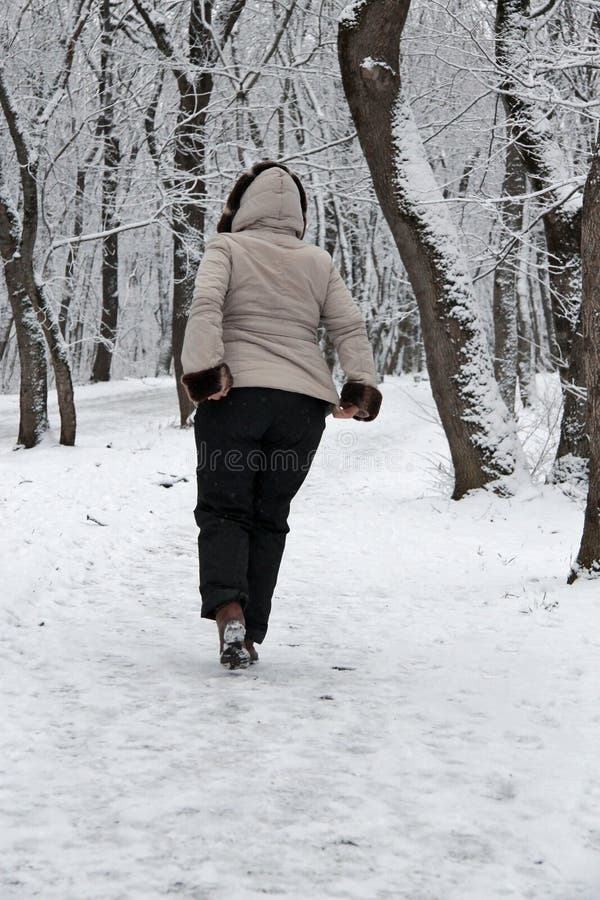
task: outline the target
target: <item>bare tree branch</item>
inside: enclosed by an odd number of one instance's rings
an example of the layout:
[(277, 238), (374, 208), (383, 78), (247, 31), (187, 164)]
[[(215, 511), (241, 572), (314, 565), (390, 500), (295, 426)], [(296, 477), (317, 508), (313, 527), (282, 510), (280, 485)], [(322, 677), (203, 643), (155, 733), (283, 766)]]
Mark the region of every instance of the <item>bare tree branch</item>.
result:
[(245, 6), (246, 0), (234, 0), (227, 12), (222, 15), (221, 47), (223, 47), (227, 42), (235, 25), (237, 22)]
[[(292, 0), (288, 8), (285, 13), (271, 45), (264, 54), (262, 58), (251, 74), (249, 73), (243, 77), (238, 96), (242, 97), (247, 95), (263, 72), (264, 68), (276, 51), (285, 32), (289, 22), (297, 4), (297, 0)], [(244, 83), (248, 77), (248, 84)]]
[(563, 0), (547, 0), (541, 7), (536, 10), (531, 11), (529, 14), (529, 19), (531, 20), (536, 19), (543, 16), (547, 13), (554, 10)]
[[(176, 54), (173, 46), (168, 38), (165, 25), (163, 21), (158, 21), (153, 17), (140, 0), (132, 0), (135, 7), (154, 39), (158, 49), (167, 59), (176, 60)], [(181, 67), (176, 66), (173, 71), (178, 81), (186, 77)]]

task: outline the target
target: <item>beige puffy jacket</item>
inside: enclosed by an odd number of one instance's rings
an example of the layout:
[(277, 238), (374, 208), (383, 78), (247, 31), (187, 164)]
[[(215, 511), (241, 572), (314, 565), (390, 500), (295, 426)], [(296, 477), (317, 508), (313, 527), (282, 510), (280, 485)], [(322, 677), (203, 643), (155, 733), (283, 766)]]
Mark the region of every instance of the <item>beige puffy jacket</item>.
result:
[(192, 399), (200, 402), (216, 384), (210, 375), (229, 367), (235, 387), (257, 386), (299, 392), (337, 404), (340, 400), (317, 341), (317, 327), (322, 323), (331, 337), (348, 382), (348, 402), (354, 402), (361, 385), (375, 387), (377, 381), (371, 349), (362, 316), (327, 252), (301, 240), (304, 224), (298, 189), (289, 174), (276, 166), (260, 173), (244, 192), (239, 208), (233, 218), (230, 233), (221, 233), (209, 241), (198, 272), (182, 350), (183, 380)]

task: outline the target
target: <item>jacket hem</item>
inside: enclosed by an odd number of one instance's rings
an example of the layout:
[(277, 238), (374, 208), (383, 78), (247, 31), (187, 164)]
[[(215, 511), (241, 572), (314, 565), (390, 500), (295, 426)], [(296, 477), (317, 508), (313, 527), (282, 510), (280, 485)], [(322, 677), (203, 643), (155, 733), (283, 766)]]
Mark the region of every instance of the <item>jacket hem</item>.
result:
[(299, 384), (297, 380), (293, 381), (274, 377), (273, 378), (240, 374), (236, 373), (233, 369), (233, 375), (234, 387), (258, 387), (283, 390), (307, 395), (324, 401), (333, 405), (338, 405), (339, 401), (339, 397), (334, 389), (329, 390), (325, 387), (319, 388), (309, 384), (303, 385)]

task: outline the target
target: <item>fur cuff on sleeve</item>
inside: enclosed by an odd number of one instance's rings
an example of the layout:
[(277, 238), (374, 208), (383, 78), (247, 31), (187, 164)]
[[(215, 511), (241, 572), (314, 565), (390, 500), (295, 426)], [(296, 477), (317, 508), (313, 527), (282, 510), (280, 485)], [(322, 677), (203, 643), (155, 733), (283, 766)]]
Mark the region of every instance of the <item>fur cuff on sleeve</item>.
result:
[(217, 366), (197, 372), (184, 374), (181, 379), (191, 400), (196, 403), (200, 403), (206, 400), (210, 396), (223, 390), (230, 389), (233, 385), (233, 377), (229, 368), (225, 362)]
[(355, 405), (359, 407), (359, 411), (364, 415), (357, 414), (354, 418), (363, 421), (371, 421), (375, 419), (379, 412), (382, 400), (382, 395), (376, 387), (357, 382), (350, 381), (343, 385), (341, 396), (341, 401), (342, 405)]

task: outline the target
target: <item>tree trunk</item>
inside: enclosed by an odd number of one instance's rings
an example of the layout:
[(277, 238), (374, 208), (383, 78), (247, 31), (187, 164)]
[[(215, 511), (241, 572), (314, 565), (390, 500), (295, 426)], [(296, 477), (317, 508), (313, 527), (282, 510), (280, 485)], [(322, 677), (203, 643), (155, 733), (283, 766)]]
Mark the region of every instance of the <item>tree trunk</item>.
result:
[[(520, 245), (506, 250), (496, 267), (494, 274), (493, 303), (494, 337), (494, 369), (501, 395), (508, 408), (514, 409), (517, 375), (517, 300), (516, 277)], [(506, 234), (506, 240), (511, 241), (510, 236), (521, 231), (523, 211), (523, 201), (509, 199), (524, 194), (526, 182), (521, 159), (513, 143), (508, 141), (505, 156), (505, 170), (502, 193), (508, 199), (502, 205), (502, 218)]]
[[(516, 264), (517, 326), (518, 339), (517, 344), (517, 365), (520, 397), (523, 406), (527, 407), (533, 405), (536, 396), (535, 365), (535, 338), (532, 317), (532, 299), (528, 275), (529, 263), (529, 247), (525, 241), (520, 241), (518, 246)], [(527, 231), (529, 223), (529, 207), (526, 201), (522, 210), (522, 229)]]
[(7, 290), (15, 325), (20, 367), (20, 419), (17, 443), (29, 449), (39, 443), (48, 428), (47, 401), (47, 366), (44, 336), (24, 284), (20, 257), (18, 251), (20, 240), (20, 230), (17, 213), (3, 192), (0, 196), (0, 254), (4, 263), (4, 272)]
[(588, 475), (590, 444), (586, 422), (586, 390), (585, 359), (582, 314), (581, 310), (572, 340), (570, 352), (570, 363), (566, 376), (562, 379), (563, 391), (563, 410), (559, 443), (551, 476), (552, 480), (559, 483), (574, 480), (585, 483)]
[[(115, 26), (111, 18), (111, 0), (102, 0), (101, 11), (102, 29), (99, 91), (101, 104), (98, 132), (103, 138), (104, 161), (102, 181), (102, 231), (108, 232), (118, 227), (117, 206), (118, 174), (120, 159), (119, 141), (114, 132), (115, 124), (115, 105), (112, 84), (112, 43)], [(92, 381), (108, 381), (117, 334), (119, 303), (118, 272), (118, 233), (109, 233), (102, 240), (102, 308), (100, 328), (100, 340), (97, 347), (92, 373)]]
[(546, 318), (543, 307), (540, 278), (535, 270), (537, 257), (537, 248), (534, 244), (530, 249), (529, 255), (530, 261), (527, 274), (528, 290), (532, 306), (532, 323), (534, 338), (534, 349), (535, 373), (552, 371), (552, 365), (549, 357), (550, 345), (550, 336), (547, 331)]
[[(581, 220), (579, 216), (572, 222), (568, 217), (556, 217), (556, 221), (545, 223), (545, 229), (550, 261), (549, 276), (556, 336), (564, 364), (560, 366), (563, 395), (563, 413), (561, 422), (560, 437), (552, 473), (552, 480), (559, 482), (574, 476), (584, 480), (587, 473), (589, 454), (589, 443), (586, 431), (586, 416), (585, 377), (582, 348), (581, 313), (581, 281), (580, 234)], [(568, 343), (566, 335), (570, 328)]]
[(173, 357), (172, 350), (172, 344), (170, 338), (170, 332), (168, 335), (165, 331), (161, 336), (161, 339), (159, 347), (159, 353), (155, 373), (157, 377), (162, 376), (169, 376)]
[(134, 0), (134, 5), (152, 34), (159, 50), (170, 62), (179, 92), (179, 109), (175, 137), (174, 170), (171, 186), (176, 194), (173, 210), (173, 282), (172, 345), (181, 427), (188, 422), (193, 406), (181, 382), (182, 369), (181, 354), (188, 312), (191, 304), (196, 273), (204, 247), (205, 213), (205, 184), (204, 180), (206, 151), (204, 133), (207, 111), (213, 88), (212, 68), (245, 6), (245, 0), (231, 0), (221, 6), (218, 23), (212, 21), (212, 3), (205, 0), (191, 0), (188, 27), (189, 59), (191, 70), (181, 68), (175, 61), (176, 54), (166, 34), (163, 22), (156, 19), (146, 8), (142, 0)]
[(523, 407), (531, 406), (535, 397), (535, 358), (531, 303), (528, 281), (522, 267), (526, 266), (526, 260), (520, 259), (519, 264), (521, 269), (518, 275), (519, 286), (517, 290), (517, 332), (518, 336), (517, 345), (517, 361), (519, 388), (520, 396)]
[(40, 320), (50, 353), (54, 375), (61, 424), (60, 443), (69, 446), (74, 446), (76, 435), (76, 414), (72, 379), (68, 352), (52, 307), (43, 287), (36, 278), (32, 263), (24, 258), (23, 273), (25, 286)]
[[(100, 328), (100, 342), (98, 343), (92, 373), (92, 382), (110, 381), (112, 360), (117, 338), (119, 306), (119, 287), (118, 278), (119, 272), (118, 233), (111, 233), (102, 239), (102, 308)], [(107, 142), (103, 180), (102, 228), (106, 231), (117, 227), (119, 223), (116, 214), (117, 171), (120, 157), (119, 142), (112, 136)]]
[(460, 252), (454, 224), (448, 216), (412, 116), (409, 100), (403, 91), (399, 71), (400, 39), (411, 0), (369, 0), (352, 6), (339, 22), (338, 47), (343, 85), (364, 154), (370, 169), (376, 193), (408, 274), (418, 304), (432, 391), (449, 444), (455, 471), (454, 499), (512, 472), (521, 456), (513, 421), (500, 396), (465, 263)]
[(173, 216), (173, 280), (172, 341), (174, 368), (180, 411), (180, 424), (184, 426), (194, 408), (180, 379), (183, 373), (181, 355), (188, 314), (192, 300), (196, 273), (204, 249), (205, 209), (204, 204), (206, 191), (204, 182), (205, 156), (204, 130), (206, 118), (206, 110), (212, 90), (212, 76), (206, 72), (193, 84), (189, 83), (180, 95), (180, 107), (175, 139), (176, 140), (174, 162), (177, 175), (176, 185), (180, 199), (174, 207)]
[(582, 315), (584, 368), (587, 390), (587, 430), (589, 438), (589, 484), (582, 539), (575, 567), (569, 578), (571, 584), (581, 571), (599, 577), (600, 573), (600, 268), (598, 264), (600, 257), (600, 141), (596, 148), (584, 193), (582, 233), (583, 290)]
[(549, 208), (543, 218), (548, 255), (550, 292), (556, 342), (559, 352), (558, 364), (565, 391), (565, 399), (560, 441), (553, 476), (555, 480), (562, 480), (564, 468), (559, 463), (563, 456), (570, 457), (566, 470), (571, 470), (571, 458), (588, 451), (583, 437), (585, 430), (585, 405), (580, 402), (584, 379), (577, 353), (572, 349), (580, 306), (581, 260), (581, 200), (578, 193), (569, 192), (563, 183), (568, 169), (564, 153), (554, 134), (546, 113), (539, 102), (532, 99), (527, 87), (532, 78), (529, 37), (530, 0), (497, 0), (496, 23), (496, 60), (502, 75), (501, 89), (510, 136), (516, 143), (535, 191), (544, 191)]
[(548, 210), (543, 217), (548, 256), (551, 299), (557, 342), (561, 357), (560, 364), (566, 369), (569, 363), (571, 343), (580, 306), (580, 280), (581, 196), (568, 191), (562, 183), (568, 168), (564, 154), (543, 108), (531, 98), (525, 87), (532, 78), (528, 26), (530, 11), (530, 0), (498, 0), (496, 18), (496, 60), (503, 76), (501, 87), (510, 139), (514, 140), (535, 190), (546, 192)]
[(548, 347), (550, 354), (550, 358), (547, 362), (550, 371), (554, 371), (556, 367), (556, 362), (559, 356), (559, 353), (550, 298), (549, 280), (547, 270), (546, 253), (543, 248), (538, 247), (535, 260), (535, 265), (538, 272), (538, 282), (540, 294), (541, 309), (544, 317), (548, 339)]
[[(172, 312), (168, 281), (163, 265), (163, 252), (161, 239), (158, 235), (155, 240), (155, 247), (156, 275), (158, 295), (158, 304), (155, 315), (160, 331), (157, 363), (155, 372), (156, 376), (169, 375), (173, 358), (172, 327)], [(144, 119), (144, 125), (149, 152), (155, 164), (157, 173), (162, 179), (168, 189), (172, 191), (173, 187), (173, 181), (170, 177), (165, 178), (162, 172), (164, 164), (161, 159), (161, 155), (156, 132), (156, 116), (163, 85), (163, 74), (161, 73), (157, 81), (153, 95)]]
[(34, 253), (37, 236), (39, 213), (38, 209), (37, 162), (31, 154), (19, 124), (18, 117), (4, 81), (2, 69), (0, 67), (0, 104), (3, 110), (19, 164), (22, 199), (22, 224), (18, 252), (20, 259), (20, 271), (23, 286), (28, 295), (42, 328), (50, 353), (54, 372), (61, 423), (60, 444), (74, 445), (76, 433), (76, 419), (72, 381), (67, 349), (59, 327), (57, 319), (45, 293), (35, 274)]
[(0, 338), (0, 363), (2, 361), (10, 343), (10, 338), (12, 331), (14, 323), (14, 319), (12, 315), (10, 315), (7, 323), (4, 330), (4, 334)]
[[(338, 240), (338, 235), (335, 223), (335, 212), (332, 199), (329, 195), (324, 204), (324, 248), (333, 258)], [(332, 374), (334, 372), (337, 362), (337, 354), (332, 339), (328, 332), (324, 329), (321, 335), (320, 345), (329, 369)]]
[(59, 325), (63, 338), (67, 339), (69, 312), (75, 290), (75, 271), (80, 245), (78, 238), (83, 234), (83, 205), (87, 168), (86, 164), (77, 169), (74, 205), (75, 209), (74, 215), (73, 234), (74, 241), (69, 244), (65, 269), (65, 285), (59, 313)]
[(157, 238), (155, 244), (155, 254), (157, 278), (158, 304), (156, 315), (160, 330), (158, 357), (156, 369), (156, 376), (169, 376), (173, 357), (171, 330), (172, 326), (172, 315), (170, 307), (169, 288), (168, 279), (163, 268), (163, 254), (160, 239)]

